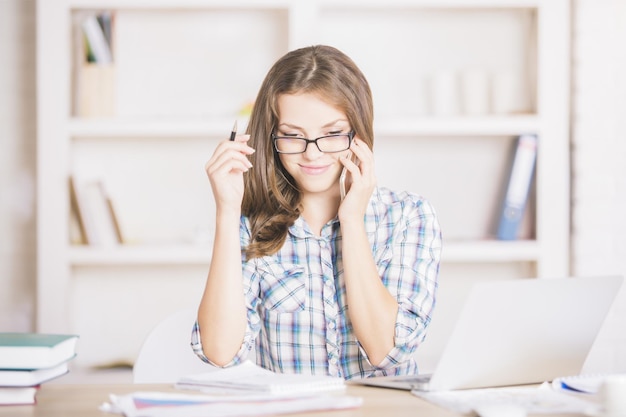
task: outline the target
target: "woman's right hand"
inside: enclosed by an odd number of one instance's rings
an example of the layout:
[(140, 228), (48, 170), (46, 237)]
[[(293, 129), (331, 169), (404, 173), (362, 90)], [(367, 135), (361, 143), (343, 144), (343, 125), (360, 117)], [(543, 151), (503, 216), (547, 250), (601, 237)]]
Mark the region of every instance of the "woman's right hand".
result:
[(220, 143), (216, 148), (212, 156), (205, 165), (205, 170), (210, 181), (216, 205), (218, 208), (240, 210), (243, 196), (243, 173), (249, 170), (252, 166), (247, 156), (254, 153), (254, 149), (247, 145), (250, 135), (237, 135), (234, 141), (227, 140)]

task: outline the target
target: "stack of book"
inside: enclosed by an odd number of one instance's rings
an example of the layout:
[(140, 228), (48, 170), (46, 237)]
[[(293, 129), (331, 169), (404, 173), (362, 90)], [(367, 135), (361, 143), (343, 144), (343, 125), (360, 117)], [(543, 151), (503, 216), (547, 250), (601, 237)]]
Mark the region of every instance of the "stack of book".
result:
[(69, 371), (68, 363), (76, 354), (76, 344), (78, 337), (74, 335), (46, 334), (31, 333), (0, 333), (0, 405), (19, 404), (35, 404), (37, 390), (41, 384), (65, 374)]

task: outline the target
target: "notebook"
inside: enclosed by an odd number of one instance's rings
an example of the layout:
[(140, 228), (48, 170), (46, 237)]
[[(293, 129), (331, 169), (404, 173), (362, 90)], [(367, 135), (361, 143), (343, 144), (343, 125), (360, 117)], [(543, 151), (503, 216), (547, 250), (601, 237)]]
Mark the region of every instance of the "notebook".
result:
[(623, 277), (608, 277), (524, 279), (476, 283), (471, 289), (448, 341), (432, 374), (424, 375), (377, 377), (354, 381), (359, 384), (399, 389), (431, 391), (494, 387), (538, 383), (549, 381), (561, 376), (579, 374), (586, 358), (623, 281)]

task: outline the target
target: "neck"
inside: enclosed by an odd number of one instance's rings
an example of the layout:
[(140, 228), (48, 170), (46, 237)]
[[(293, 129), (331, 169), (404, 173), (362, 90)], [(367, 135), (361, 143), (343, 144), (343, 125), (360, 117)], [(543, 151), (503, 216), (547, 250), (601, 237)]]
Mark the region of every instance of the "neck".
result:
[(314, 233), (319, 236), (324, 225), (334, 218), (337, 214), (340, 201), (339, 198), (329, 198), (328, 195), (315, 194), (304, 195), (302, 199), (302, 216)]

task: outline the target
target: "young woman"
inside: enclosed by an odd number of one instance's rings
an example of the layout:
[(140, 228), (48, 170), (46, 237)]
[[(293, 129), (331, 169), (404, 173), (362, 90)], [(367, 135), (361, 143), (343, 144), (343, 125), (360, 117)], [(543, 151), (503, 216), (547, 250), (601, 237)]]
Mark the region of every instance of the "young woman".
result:
[[(275, 372), (322, 374), (351, 378), (418, 373), (412, 354), (424, 337), (434, 306), (441, 247), (441, 233), (432, 205), (418, 195), (377, 187), (373, 156), (373, 106), (369, 84), (352, 59), (330, 46), (313, 46), (292, 51), (277, 61), (266, 76), (256, 99), (246, 135), (219, 144), (206, 166), (216, 205), (216, 227), (212, 260), (192, 337), (193, 350), (206, 362), (222, 367), (238, 364), (256, 347), (256, 363)], [(346, 193), (343, 199), (339, 180), (343, 170), (347, 173)]]

